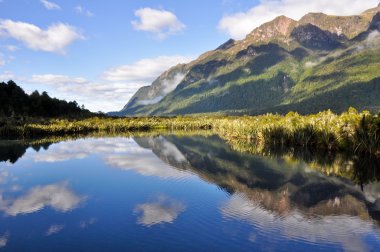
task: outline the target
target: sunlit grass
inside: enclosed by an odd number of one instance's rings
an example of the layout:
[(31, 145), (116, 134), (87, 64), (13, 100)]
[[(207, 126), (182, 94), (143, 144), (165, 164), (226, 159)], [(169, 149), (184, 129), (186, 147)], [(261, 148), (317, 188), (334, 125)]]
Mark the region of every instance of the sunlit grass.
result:
[(28, 138), (42, 136), (57, 136), (71, 134), (105, 133), (110, 134), (134, 132), (145, 132), (161, 130), (175, 130), (179, 131), (194, 130), (206, 131), (216, 134), (229, 141), (236, 139), (262, 146), (287, 147), (305, 147), (318, 150), (341, 151), (358, 154), (380, 155), (380, 117), (366, 112), (359, 113), (354, 109), (349, 109), (348, 111), (339, 115), (326, 111), (313, 115), (302, 116), (292, 111), (285, 116), (273, 114), (268, 114), (260, 116), (227, 117), (221, 116), (205, 116), (201, 117), (181, 116), (168, 118), (162, 117), (128, 118), (101, 118), (97, 117), (80, 120), (54, 119), (20, 122), (2, 121), (0, 128), (0, 137), (5, 138), (15, 137), (20, 138)]

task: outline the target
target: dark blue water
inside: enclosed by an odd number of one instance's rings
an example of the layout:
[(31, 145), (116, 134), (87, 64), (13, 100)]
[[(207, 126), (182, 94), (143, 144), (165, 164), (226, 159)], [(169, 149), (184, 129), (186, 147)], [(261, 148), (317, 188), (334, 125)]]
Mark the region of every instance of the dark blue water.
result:
[(256, 156), (235, 151), (217, 137), (192, 136), (194, 137), (164, 136), (151, 138), (111, 138), (71, 140), (53, 144), (30, 144), (20, 141), (1, 141), (0, 149), (0, 248), (5, 251), (260, 251), (380, 251), (380, 183), (370, 183), (362, 188), (345, 177), (328, 176), (301, 161)]

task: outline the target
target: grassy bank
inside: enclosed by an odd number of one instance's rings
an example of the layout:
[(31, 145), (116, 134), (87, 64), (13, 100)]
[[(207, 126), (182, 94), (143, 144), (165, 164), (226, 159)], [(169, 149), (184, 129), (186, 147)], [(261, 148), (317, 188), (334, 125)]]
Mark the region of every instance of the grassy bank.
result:
[(252, 117), (247, 116), (241, 117), (181, 117), (167, 118), (159, 117), (137, 118), (100, 118), (96, 117), (82, 120), (52, 119), (48, 120), (40, 119), (21, 121), (5, 119), (0, 120), (0, 137), (5, 138), (28, 138), (44, 136), (56, 136), (68, 134), (115, 133), (137, 132), (159, 130), (207, 130), (219, 135), (228, 141), (233, 142), (241, 141), (247, 143), (253, 144), (257, 147), (273, 146), (280, 147), (300, 147), (318, 150), (341, 151), (354, 154), (380, 156), (380, 119), (378, 115), (372, 115), (368, 112), (358, 113), (354, 108), (344, 113), (337, 115), (329, 111), (322, 112), (314, 115), (303, 116), (291, 112), (284, 116), (270, 114)]

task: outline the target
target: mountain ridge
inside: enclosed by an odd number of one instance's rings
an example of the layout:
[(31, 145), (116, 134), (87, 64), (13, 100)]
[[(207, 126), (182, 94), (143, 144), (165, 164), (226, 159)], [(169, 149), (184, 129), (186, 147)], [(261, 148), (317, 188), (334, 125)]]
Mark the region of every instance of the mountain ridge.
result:
[[(349, 52), (358, 57), (365, 57), (372, 69), (379, 66), (375, 61), (379, 53), (377, 45), (369, 47), (366, 41), (371, 38), (370, 34), (374, 33), (374, 37), (378, 37), (375, 33), (380, 30), (380, 6), (362, 12), (358, 15), (346, 16), (333, 16), (320, 13), (308, 13), (297, 21), (285, 16), (280, 16), (256, 28), (242, 40), (236, 41), (231, 39), (215, 49), (202, 54), (194, 61), (171, 68), (156, 79), (151, 86), (144, 87), (139, 90), (122, 110), (114, 115), (168, 115), (223, 112), (224, 114), (247, 113), (253, 114), (271, 111), (277, 112), (275, 107), (285, 107), (302, 101), (297, 96), (301, 94), (310, 100), (322, 90), (329, 92), (336, 89), (341, 85), (352, 85), (355, 78), (349, 73), (345, 73), (346, 79), (338, 74), (330, 73), (330, 77), (320, 77), (322, 71), (321, 66), (328, 68), (334, 68), (335, 73), (341, 73), (345, 70), (334, 64), (334, 61), (342, 57), (350, 58)], [(177, 79), (169, 92), (162, 92), (165, 82)], [(309, 87), (318, 91), (314, 94), (306, 93), (304, 89), (310, 85), (310, 80), (319, 88)], [(365, 81), (377, 80), (380, 75), (371, 70)], [(330, 90), (325, 87), (337, 80), (339, 82)], [(313, 78), (302, 78), (306, 74), (311, 74)], [(178, 73), (182, 74), (177, 78), (172, 78)], [(339, 111), (334, 104), (331, 109)], [(375, 104), (376, 109), (380, 108), (380, 104)], [(241, 103), (240, 99), (246, 99), (245, 103)], [(150, 103), (143, 102), (148, 98)], [(232, 93), (234, 98), (228, 98)], [(250, 97), (256, 101), (249, 101)], [(321, 78), (323, 82), (317, 83)], [(358, 102), (353, 102), (353, 107)], [(360, 47), (362, 52), (356, 49)]]

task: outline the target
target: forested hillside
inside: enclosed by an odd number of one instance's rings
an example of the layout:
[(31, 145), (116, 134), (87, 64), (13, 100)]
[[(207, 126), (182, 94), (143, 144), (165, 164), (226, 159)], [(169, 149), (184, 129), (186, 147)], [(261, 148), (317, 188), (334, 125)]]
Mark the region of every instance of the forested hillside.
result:
[[(286, 113), (290, 110), (305, 114), (315, 113), (323, 110), (330, 109), (339, 114), (352, 106), (359, 110), (380, 111), (380, 6), (357, 15), (341, 17), (327, 15), (320, 13), (309, 13), (298, 21), (282, 16), (255, 29), (241, 41), (230, 40), (216, 49), (205, 53), (191, 63), (175, 66), (164, 73), (150, 86), (141, 88), (122, 110), (115, 115), (125, 116), (201, 114), (206, 113), (233, 114), (248, 114), (255, 115), (269, 112)], [(171, 87), (171, 92), (165, 93), (161, 91)]]
[(80, 107), (77, 102), (73, 101), (69, 102), (50, 97), (45, 91), (40, 94), (37, 90), (29, 95), (13, 81), (9, 81), (6, 83), (4, 82), (0, 83), (0, 117), (28, 116), (29, 117), (83, 117), (93, 115), (89, 110)]

